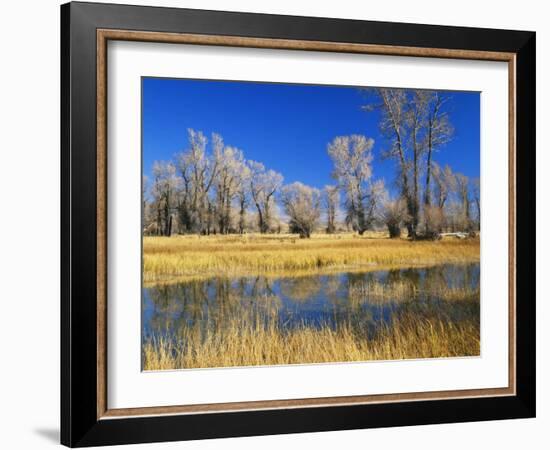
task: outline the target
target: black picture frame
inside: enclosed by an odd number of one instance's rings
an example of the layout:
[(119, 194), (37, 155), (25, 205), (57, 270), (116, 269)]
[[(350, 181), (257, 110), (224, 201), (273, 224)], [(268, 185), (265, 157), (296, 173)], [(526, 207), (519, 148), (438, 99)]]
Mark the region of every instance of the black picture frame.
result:
[[(531, 32), (257, 14), (86, 3), (77, 2), (61, 5), (61, 444), (73, 447), (322, 431), (535, 417), (535, 69), (535, 33)], [(97, 417), (97, 384), (98, 336), (96, 327), (97, 309), (97, 224), (96, 53), (97, 29), (131, 30), (365, 44), (412, 47), (509, 52), (516, 54), (516, 298), (516, 395), (509, 396), (364, 404), (201, 414), (184, 414), (106, 419)]]

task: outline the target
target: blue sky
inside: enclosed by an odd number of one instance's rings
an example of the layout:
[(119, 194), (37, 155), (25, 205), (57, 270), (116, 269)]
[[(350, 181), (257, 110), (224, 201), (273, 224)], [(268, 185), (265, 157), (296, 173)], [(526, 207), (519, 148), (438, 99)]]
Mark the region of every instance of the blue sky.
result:
[[(187, 148), (187, 128), (201, 130), (208, 136), (213, 132), (221, 134), (226, 144), (242, 149), (246, 158), (262, 162), (267, 167), (282, 173), (287, 184), (296, 181), (321, 188), (325, 185), (334, 183), (331, 177), (332, 163), (327, 153), (327, 144), (336, 136), (355, 134), (362, 134), (375, 139), (373, 171), (376, 179), (383, 178), (389, 187), (395, 179), (395, 161), (381, 159), (381, 152), (388, 147), (378, 129), (378, 112), (367, 113), (360, 109), (367, 102), (362, 91), (353, 87), (281, 84), (269, 83), (143, 78), (142, 104), (143, 148), (143, 173), (150, 177), (153, 161), (171, 159), (174, 154)], [(449, 164), (456, 171), (471, 177), (479, 177), (479, 162), (480, 122), (479, 93), (453, 92), (447, 106), (455, 131), (453, 140), (437, 152), (435, 159), (440, 165)]]

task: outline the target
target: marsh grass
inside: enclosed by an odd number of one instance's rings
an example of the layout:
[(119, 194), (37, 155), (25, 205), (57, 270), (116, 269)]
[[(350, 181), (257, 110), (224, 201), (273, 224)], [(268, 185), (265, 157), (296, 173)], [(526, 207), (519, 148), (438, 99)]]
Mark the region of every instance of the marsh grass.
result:
[[(222, 313), (187, 322), (167, 333), (153, 333), (144, 339), (142, 350), (144, 370), (151, 370), (297, 364), (474, 356), (479, 355), (480, 344), (479, 325), (479, 296), (476, 288), (448, 287), (444, 290), (436, 285), (427, 290), (416, 292), (416, 297), (407, 297), (412, 290), (408, 283), (394, 282), (389, 289), (382, 283), (358, 283), (359, 289), (351, 294), (348, 312), (335, 322), (324, 321), (313, 325), (303, 320), (289, 325), (280, 319), (279, 309), (283, 306), (276, 295), (263, 295), (255, 299), (226, 304)], [(393, 311), (391, 319), (373, 318), (372, 308), (383, 308), (391, 302)], [(432, 297), (444, 293), (447, 299)], [(368, 301), (369, 309), (362, 308)]]
[(263, 274), (299, 276), (310, 273), (327, 273), (337, 271), (359, 271), (385, 269), (396, 267), (417, 267), (448, 263), (465, 263), (479, 261), (479, 239), (465, 240), (450, 239), (437, 242), (411, 242), (404, 239), (393, 240), (382, 238), (380, 234), (375, 233), (365, 236), (351, 234), (329, 235), (322, 234), (313, 235), (312, 239), (299, 239), (294, 235), (248, 235), (143, 237), (143, 278), (146, 285), (156, 283), (181, 281), (219, 276), (241, 276)]
[(143, 344), (143, 370), (158, 370), (244, 366), (301, 364), (361, 361), (474, 356), (479, 355), (479, 321), (474, 318), (453, 322), (434, 314), (403, 313), (392, 319), (391, 323), (380, 325), (373, 336), (368, 336), (368, 324), (353, 320), (346, 321), (335, 328), (327, 324), (312, 328), (305, 323), (288, 330), (283, 329), (271, 313), (258, 315), (256, 311), (230, 317), (222, 329), (200, 329), (196, 327), (183, 327), (175, 337), (151, 336)]

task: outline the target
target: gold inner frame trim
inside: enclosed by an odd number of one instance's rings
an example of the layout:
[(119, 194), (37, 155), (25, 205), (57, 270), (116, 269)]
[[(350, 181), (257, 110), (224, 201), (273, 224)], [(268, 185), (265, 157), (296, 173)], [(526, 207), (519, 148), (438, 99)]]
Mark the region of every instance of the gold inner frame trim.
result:
[[(429, 48), (334, 42), (257, 38), (233, 36), (186, 34), (106, 29), (97, 29), (97, 224), (97, 419), (113, 419), (125, 417), (229, 412), (236, 411), (337, 406), (410, 401), (437, 400), (483, 397), (510, 396), (516, 395), (516, 238), (515, 234), (516, 210), (515, 132), (516, 128), (516, 53), (434, 48)], [(509, 77), (509, 236), (508, 244), (509, 252), (509, 380), (508, 387), (500, 388), (403, 393), (393, 394), (347, 396), (278, 400), (272, 400), (173, 406), (109, 409), (107, 403), (107, 194), (107, 46), (109, 40), (240, 47), (274, 49), (368, 54), (398, 56), (482, 60), (507, 62)]]

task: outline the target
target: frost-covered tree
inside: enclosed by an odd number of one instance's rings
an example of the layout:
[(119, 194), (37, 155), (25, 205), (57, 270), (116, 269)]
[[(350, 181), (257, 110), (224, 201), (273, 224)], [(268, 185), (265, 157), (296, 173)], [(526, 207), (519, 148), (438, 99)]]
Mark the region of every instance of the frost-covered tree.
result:
[(212, 134), (212, 156), (207, 155), (207, 146), (208, 140), (201, 131), (196, 131), (192, 129), (188, 129), (189, 148), (176, 157), (179, 174), (183, 181), (183, 188), (179, 204), (179, 211), (182, 222), (187, 230), (204, 234), (209, 232), (212, 226), (214, 207), (209, 195), (218, 171), (219, 157), (223, 152), (223, 139), (217, 134)]
[(172, 233), (173, 217), (172, 213), (175, 206), (176, 195), (179, 185), (179, 181), (176, 175), (176, 169), (173, 163), (169, 162), (155, 162), (153, 165), (153, 179), (152, 192), (153, 202), (152, 206), (155, 211), (156, 229), (156, 234), (166, 236), (170, 236)]
[(227, 234), (231, 227), (231, 206), (239, 191), (241, 181), (240, 174), (243, 169), (244, 161), (243, 155), (241, 151), (233, 147), (227, 146), (218, 149), (214, 157), (216, 159), (218, 168), (215, 180), (216, 204), (216, 212), (218, 231), (223, 234)]
[(326, 230), (328, 234), (333, 234), (336, 230), (336, 217), (338, 209), (340, 198), (338, 186), (330, 185), (325, 185), (323, 192), (323, 205), (326, 213), (327, 219), (327, 226)]
[(298, 182), (296, 182), (283, 187), (281, 191), (281, 202), (287, 215), (288, 215), (290, 220), (289, 227), (291, 232), (298, 232), (301, 238), (310, 238), (311, 235), (319, 219), (321, 212), (321, 192), (317, 189)]
[(258, 213), (258, 226), (261, 233), (265, 233), (269, 231), (274, 200), (274, 196), (277, 191), (283, 185), (283, 176), (279, 173), (272, 170), (266, 170), (264, 164), (254, 161), (249, 161), (248, 166), (250, 170), (250, 175), (249, 182), (252, 201)]
[(332, 160), (334, 168), (332, 174), (345, 196), (346, 209), (347, 213), (346, 221), (361, 235), (372, 225), (375, 219), (376, 208), (379, 202), (384, 183), (372, 181), (372, 151), (374, 140), (361, 135), (337, 136), (328, 146), (328, 153)]

